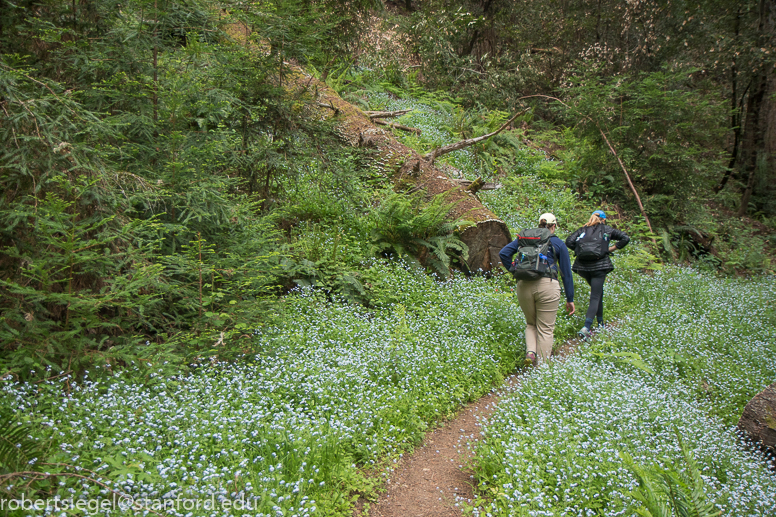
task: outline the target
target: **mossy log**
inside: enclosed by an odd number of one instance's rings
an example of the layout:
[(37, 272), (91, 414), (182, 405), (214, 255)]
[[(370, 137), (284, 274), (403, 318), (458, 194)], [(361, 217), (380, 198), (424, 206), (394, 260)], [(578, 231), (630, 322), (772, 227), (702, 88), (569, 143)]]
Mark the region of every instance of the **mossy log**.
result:
[(311, 116), (335, 121), (338, 134), (350, 145), (377, 149), (379, 167), (384, 173), (392, 178), (397, 188), (409, 190), (423, 190), (431, 197), (444, 192), (448, 193), (449, 202), (456, 203), (450, 217), (471, 221), (475, 224), (461, 231), (461, 238), (469, 249), (468, 267), (474, 271), (478, 270), (489, 271), (500, 262), (498, 255), (499, 250), (512, 240), (507, 225), (483, 205), (474, 193), (468, 191), (458, 182), (450, 178), (433, 164), (433, 157), (422, 155), (395, 139), (390, 131), (377, 126), (365, 112), (344, 100), (333, 90), (325, 84), (306, 74), (300, 68), (295, 68), (294, 73), (286, 77), (301, 96), (312, 96), (308, 109), (312, 110)]

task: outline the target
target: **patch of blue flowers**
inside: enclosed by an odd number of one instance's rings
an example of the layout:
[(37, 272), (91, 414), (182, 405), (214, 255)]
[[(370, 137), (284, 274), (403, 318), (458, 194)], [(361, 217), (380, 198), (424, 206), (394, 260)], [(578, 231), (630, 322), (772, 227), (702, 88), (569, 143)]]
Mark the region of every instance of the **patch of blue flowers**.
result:
[[(455, 278), (442, 282), (400, 263), (374, 263), (382, 292), (391, 293), (383, 307), (367, 308), (329, 301), (322, 292), (304, 288), (284, 298), (285, 312), (277, 326), (256, 330), (253, 347), (261, 351), (235, 363), (196, 364), (190, 373), (169, 377), (152, 367), (138, 367), (109, 375), (89, 372), (78, 383), (66, 376), (36, 384), (2, 380), (3, 403), (39, 430), (38, 439), (52, 442), (58, 451), (51, 457), (104, 484), (65, 478), (56, 496), (77, 499), (110, 498), (116, 491), (135, 501), (217, 500), (248, 501), (253, 515), (307, 515), (316, 512), (346, 512), (349, 491), (368, 491), (369, 483), (361, 470), (396, 456), (421, 438), (428, 425), (499, 383), (523, 350), (515, 338), (522, 316), (484, 279)], [(122, 514), (120, 507), (102, 510), (105, 515)], [(192, 515), (210, 515), (205, 509)]]

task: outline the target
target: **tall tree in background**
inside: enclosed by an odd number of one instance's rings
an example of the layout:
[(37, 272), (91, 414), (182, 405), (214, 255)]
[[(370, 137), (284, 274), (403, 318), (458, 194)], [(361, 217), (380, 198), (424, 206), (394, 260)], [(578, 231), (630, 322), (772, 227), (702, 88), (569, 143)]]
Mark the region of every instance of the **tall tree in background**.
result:
[(759, 0), (757, 23), (752, 39), (754, 44), (750, 49), (754, 56), (749, 84), (747, 85), (746, 104), (741, 144), (741, 168), (746, 182), (737, 215), (745, 215), (749, 208), (749, 203), (754, 191), (756, 176), (762, 174), (776, 178), (773, 171), (776, 146), (773, 140), (776, 135), (774, 104), (775, 85), (774, 62), (776, 18), (776, 8), (773, 0)]

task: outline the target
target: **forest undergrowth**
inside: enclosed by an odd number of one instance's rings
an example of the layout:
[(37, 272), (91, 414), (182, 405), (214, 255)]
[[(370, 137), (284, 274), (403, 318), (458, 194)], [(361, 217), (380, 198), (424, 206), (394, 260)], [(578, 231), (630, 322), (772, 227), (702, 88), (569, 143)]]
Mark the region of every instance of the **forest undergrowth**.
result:
[[(513, 281), (506, 275), (445, 278), (427, 274), (415, 263), (375, 258), (358, 262), (358, 279), (370, 296), (368, 305), (353, 304), (353, 298), (310, 282), (293, 289), (272, 307), (273, 315), (236, 342), (249, 351), (226, 362), (205, 357), (181, 371), (178, 366), (137, 362), (121, 369), (110, 363), (94, 364), (80, 378), (49, 368), (44, 381), (3, 380), (3, 400), (22, 436), (17, 461), (39, 472), (32, 479), (4, 484), (7, 494), (49, 497), (60, 501), (108, 499), (118, 494), (137, 506), (127, 514), (188, 500), (251, 507), (254, 514), (345, 515), (358, 496), (374, 497), (395, 460), (419, 441), (428, 427), (494, 387), (515, 368), (524, 352), (523, 317), (512, 295)], [(573, 357), (533, 371), (515, 395), (503, 400), (480, 448), (476, 467), (481, 498), (469, 511), (497, 515), (619, 515), (634, 511), (646, 497), (668, 500), (664, 492), (639, 490), (639, 472), (648, 479), (667, 471), (683, 490), (699, 489), (700, 497), (728, 515), (748, 515), (773, 508), (776, 480), (760, 457), (744, 449), (732, 428), (745, 403), (775, 376), (773, 278), (729, 279), (696, 268), (665, 266), (642, 240), (648, 236), (636, 221), (618, 221), (638, 239), (614, 259), (617, 269), (607, 287), (607, 319), (617, 319), (618, 327), (600, 333)], [(499, 179), (503, 188), (482, 194), (483, 201), (515, 230), (530, 225), (538, 213), (551, 209), (561, 221), (561, 235), (572, 230), (590, 209), (567, 186), (540, 177), (549, 160), (538, 151), (522, 149)], [(319, 221), (292, 229), (297, 244), (322, 257), (358, 255), (368, 238), (359, 225), (345, 225), (337, 188), (318, 190), (315, 200), (300, 190), (292, 214), (315, 210)], [(424, 103), (377, 94), (370, 100), (375, 108), (416, 108), (405, 122), (424, 128), (424, 138), (454, 139), (450, 132), (428, 130), (448, 125), (454, 111), (424, 111)], [(476, 154), (466, 150), (450, 156), (448, 163), (470, 177), (486, 171)], [(559, 313), (556, 341), (575, 334), (581, 320)], [(587, 288), (578, 284), (577, 303), (583, 307)], [(122, 514), (115, 506), (102, 514)]]

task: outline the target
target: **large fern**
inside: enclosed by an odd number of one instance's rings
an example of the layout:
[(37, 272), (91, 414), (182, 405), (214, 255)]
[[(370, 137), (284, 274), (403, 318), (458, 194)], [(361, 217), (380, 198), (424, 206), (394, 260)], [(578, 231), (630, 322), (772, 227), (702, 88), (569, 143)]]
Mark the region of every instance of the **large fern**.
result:
[(685, 488), (681, 492), (681, 504), (674, 503), (678, 515), (682, 517), (695, 517), (718, 516), (723, 512), (717, 510), (713, 504), (707, 500), (705, 492), (705, 483), (702, 478), (700, 470), (686, 445), (680, 440), (683, 457), (688, 467), (687, 472), (683, 477), (681, 484), (676, 484)]
[(468, 259), (468, 246), (453, 233), (435, 236), (427, 240), (417, 239), (416, 242), (428, 250), (428, 255), (426, 258), (426, 264), (436, 272), (444, 276), (448, 276), (451, 264), (451, 257), (456, 256), (463, 260)]
[(644, 517), (671, 517), (672, 513), (668, 503), (668, 499), (665, 493), (665, 489), (662, 483), (662, 479), (655, 477), (653, 472), (635, 463), (631, 456), (626, 453), (621, 453), (620, 456), (626, 466), (635, 476), (639, 484), (639, 488), (632, 491), (630, 495), (637, 501), (639, 501), (642, 505), (634, 510), (637, 515)]
[(436, 272), (444, 276), (448, 276), (451, 260), (456, 256), (465, 261), (468, 257), (468, 248), (455, 233), (458, 229), (474, 223), (460, 219), (454, 220), (449, 216), (456, 203), (448, 203), (446, 194), (439, 194), (426, 203), (421, 194), (409, 195), (390, 193), (373, 212), (372, 248), (375, 253), (392, 252), (403, 258), (408, 255), (423, 257), (422, 262)]
[(631, 456), (625, 453), (620, 454), (626, 467), (634, 474), (640, 487), (632, 491), (631, 496), (641, 504), (632, 510), (638, 515), (645, 517), (717, 517), (722, 513), (706, 498), (705, 485), (696, 462), (680, 437), (680, 444), (686, 467), (686, 472), (679, 472), (655, 466), (645, 467), (635, 463)]
[(0, 475), (25, 470), (31, 470), (30, 462), (34, 459), (39, 457), (42, 449), (41, 444), (30, 437), (31, 427), (18, 421), (13, 413), (4, 407), (0, 412)]

